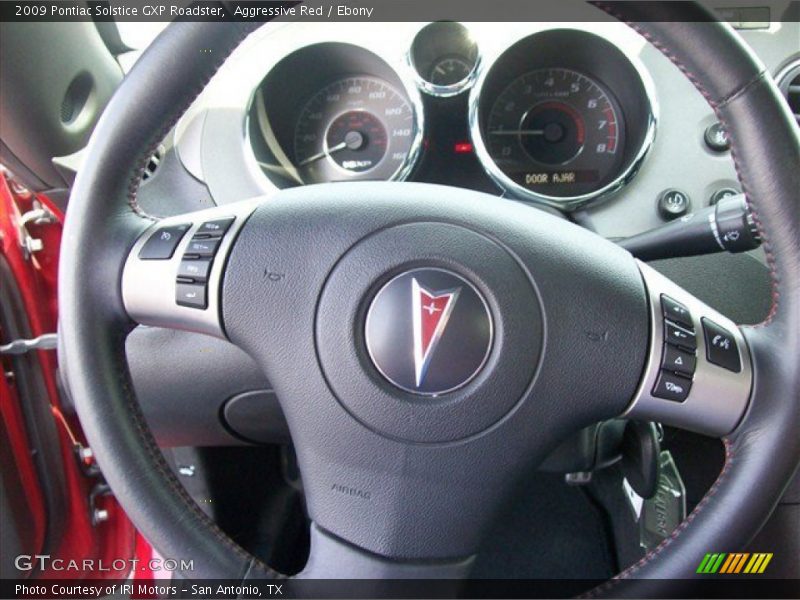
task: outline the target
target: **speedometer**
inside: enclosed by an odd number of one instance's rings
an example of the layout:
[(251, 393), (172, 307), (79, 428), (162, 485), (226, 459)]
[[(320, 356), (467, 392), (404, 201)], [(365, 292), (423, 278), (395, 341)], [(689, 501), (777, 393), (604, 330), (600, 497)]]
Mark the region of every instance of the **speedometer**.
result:
[(371, 77), (351, 77), (333, 82), (316, 93), (306, 104), (300, 114), (295, 128), (294, 143), (295, 165), (305, 183), (348, 180), (388, 180), (396, 178), (408, 161), (413, 152), (417, 133), (414, 111), (405, 96), (383, 80)]
[(618, 175), (623, 158), (623, 148), (625, 141), (625, 122), (617, 102), (601, 83), (579, 72), (561, 68), (548, 68), (531, 71), (513, 80), (497, 97), (490, 109), (483, 133), (490, 158), (505, 175), (522, 188), (543, 196), (556, 197), (575, 197), (598, 190)]

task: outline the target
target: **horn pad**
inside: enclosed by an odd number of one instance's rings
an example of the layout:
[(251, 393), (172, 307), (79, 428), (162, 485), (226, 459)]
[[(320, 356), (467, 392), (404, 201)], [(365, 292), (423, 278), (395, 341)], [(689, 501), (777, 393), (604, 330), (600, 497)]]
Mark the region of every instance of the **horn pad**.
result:
[(539, 362), (543, 339), (541, 307), (530, 275), (507, 250), (488, 238), (464, 227), (443, 223), (412, 223), (385, 229), (360, 241), (343, 256), (329, 277), (319, 303), (316, 324), (316, 340), (323, 373), (336, 398), (351, 415), (373, 431), (392, 439), (421, 443), (447, 443), (477, 435), (495, 425), (519, 403), (532, 384)]

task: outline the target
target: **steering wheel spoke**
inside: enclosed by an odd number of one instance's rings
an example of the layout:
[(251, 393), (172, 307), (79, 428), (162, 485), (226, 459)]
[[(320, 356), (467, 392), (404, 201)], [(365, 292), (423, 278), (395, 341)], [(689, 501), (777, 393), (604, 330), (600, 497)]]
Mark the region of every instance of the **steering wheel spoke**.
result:
[(224, 332), (220, 316), (220, 290), (229, 251), (238, 232), (260, 201), (256, 199), (163, 219), (157, 222), (141, 234), (128, 255), (123, 273), (122, 286), (123, 301), (128, 315), (139, 324), (194, 331), (223, 338)]
[(647, 265), (640, 263), (640, 269), (648, 291), (650, 319), (650, 343), (645, 371), (635, 397), (623, 416), (654, 421), (713, 436), (723, 436), (733, 431), (744, 415), (750, 399), (753, 378), (749, 348), (737, 325)]
[[(312, 522), (310, 533), (310, 554), (305, 569), (298, 575), (298, 579), (311, 579), (326, 580), (346, 578), (352, 580), (372, 580), (369, 588), (357, 590), (367, 597), (373, 595), (380, 597), (390, 590), (396, 581), (405, 579), (420, 580), (438, 579), (447, 581), (451, 587), (441, 590), (453, 593), (458, 590), (459, 582), (468, 576), (474, 562), (474, 556), (464, 558), (433, 561), (398, 561), (365, 551), (342, 540), (318, 527)], [(321, 595), (329, 590), (319, 590)], [(389, 582), (381, 584), (381, 580)], [(313, 597), (318, 594), (308, 594)]]

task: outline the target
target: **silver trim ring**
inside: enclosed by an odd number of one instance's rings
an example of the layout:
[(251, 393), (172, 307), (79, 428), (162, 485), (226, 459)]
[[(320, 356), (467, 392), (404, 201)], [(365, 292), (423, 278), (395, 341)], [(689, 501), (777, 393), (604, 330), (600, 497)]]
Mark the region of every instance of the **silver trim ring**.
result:
[[(130, 251), (124, 265), (120, 288), (126, 312), (133, 320), (142, 325), (186, 330), (226, 339), (221, 317), (221, 297), (222, 283), (230, 251), (243, 225), (265, 198), (259, 197), (252, 199), (166, 218), (154, 223), (140, 235)], [(206, 285), (207, 293), (207, 305), (205, 309), (186, 307), (176, 303), (176, 283), (180, 266), (186, 249), (203, 222), (234, 216), (234, 221), (223, 236), (212, 262)], [(139, 258), (139, 252), (154, 233), (165, 227), (174, 226), (180, 224), (190, 224), (190, 228), (186, 231), (169, 259), (148, 260)]]
[(434, 97), (443, 98), (447, 98), (455, 96), (473, 87), (478, 78), (482, 61), (482, 57), (480, 51), (476, 57), (475, 62), (469, 74), (462, 80), (454, 84), (446, 86), (438, 85), (434, 84), (422, 77), (422, 76), (415, 67), (411, 48), (406, 52), (406, 62), (411, 70), (414, 81), (418, 89), (422, 92)]
[[(413, 56), (414, 42), (419, 34), (426, 28), (436, 22), (427, 23), (415, 31), (410, 40), (406, 45), (405, 63), (417, 88), (422, 92), (434, 97), (445, 98), (456, 96), (473, 87), (479, 76), (482, 64), (482, 55), (476, 39), (472, 39), (475, 45), (476, 51), (475, 61), (469, 74), (462, 80), (454, 84), (446, 86), (433, 84), (421, 75), (416, 67)], [(465, 31), (470, 32), (469, 28), (463, 23), (458, 23)]]
[[(635, 396), (621, 417), (656, 421), (711, 436), (725, 436), (735, 429), (748, 407), (753, 381), (752, 365), (748, 346), (739, 328), (735, 323), (704, 303), (652, 268), (637, 259), (637, 264), (647, 291), (650, 335), (647, 364)], [(682, 403), (653, 396), (652, 392), (661, 369), (663, 349), (665, 345), (664, 326), (665, 318), (662, 313), (661, 300), (663, 294), (683, 304), (690, 312), (697, 342), (696, 365), (688, 397)], [(710, 362), (707, 357), (704, 327), (702, 321), (705, 317), (729, 332), (736, 342), (741, 368), (740, 372), (733, 372)]]
[[(637, 174), (654, 143), (656, 136), (659, 109), (653, 80), (638, 57), (625, 56), (637, 73), (645, 93), (648, 106), (646, 131), (643, 141), (634, 158), (615, 179), (596, 191), (576, 196), (552, 196), (535, 192), (515, 182), (500, 169), (490, 155), (483, 138), (480, 121), (480, 100), (487, 77), (508, 49), (523, 40), (517, 40), (498, 54), (493, 63), (483, 68), (470, 94), (469, 103), (469, 130), (472, 143), (478, 158), (488, 176), (504, 191), (511, 194), (513, 198), (527, 201), (567, 211), (573, 211), (609, 198), (627, 185)], [(583, 30), (571, 29), (571, 31), (579, 32)]]
[[(411, 107), (414, 132), (410, 149), (400, 167), (394, 172), (388, 181), (405, 181), (416, 166), (422, 150), (425, 126), (424, 109), (419, 89), (413, 83), (413, 77), (403, 69), (395, 69), (384, 58), (365, 48), (356, 46), (386, 64), (387, 68), (397, 77)], [(251, 113), (257, 97), (263, 97), (260, 93), (261, 85), (280, 61), (277, 61), (261, 78), (257, 86), (251, 91), (247, 102), (242, 121), (242, 139), (245, 146), (245, 156), (251, 171), (260, 179), (264, 181), (273, 189), (279, 189), (262, 168), (255, 154), (249, 134)], [(365, 73), (355, 77), (368, 77), (380, 80), (393, 88), (397, 88), (394, 83), (376, 75)], [(296, 172), (296, 164), (280, 165), (286, 169), (292, 179), (297, 179), (291, 174)], [(267, 123), (261, 123), (261, 115), (257, 114), (259, 128), (263, 133), (265, 126), (271, 130)], [(305, 185), (304, 181), (297, 185)], [(414, 73), (413, 68), (409, 70)], [(321, 44), (326, 42), (317, 42)]]

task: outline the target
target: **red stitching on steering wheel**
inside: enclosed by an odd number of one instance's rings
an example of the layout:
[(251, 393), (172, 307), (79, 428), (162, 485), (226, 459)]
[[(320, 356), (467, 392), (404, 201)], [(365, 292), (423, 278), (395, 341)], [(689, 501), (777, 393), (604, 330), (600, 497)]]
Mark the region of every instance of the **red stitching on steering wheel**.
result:
[(715, 494), (729, 472), (734, 460), (734, 452), (732, 442), (727, 438), (722, 439), (725, 449), (725, 461), (721, 471), (711, 488), (685, 520), (681, 522), (677, 528), (655, 548), (649, 552), (637, 562), (628, 567), (613, 578), (605, 583), (590, 590), (579, 597), (584, 598), (595, 598), (600, 594), (613, 588), (624, 580), (629, 578), (654, 559), (670, 545), (695, 519)]
[(234, 39), (229, 47), (225, 48), (209, 73), (198, 83), (193, 92), (183, 104), (166, 120), (165, 125), (154, 138), (146, 150), (137, 162), (137, 166), (134, 169), (129, 183), (128, 204), (134, 214), (145, 219), (155, 221), (162, 217), (148, 214), (138, 202), (137, 196), (144, 172), (151, 157), (163, 140), (205, 88), (211, 79), (232, 53), (253, 30), (248, 25), (240, 26), (240, 35)]
[[(151, 459), (164, 479), (192, 512), (193, 516), (201, 521), (218, 540), (247, 562), (242, 574), (242, 581), (248, 579), (254, 572), (261, 571), (255, 574), (276, 579), (282, 579), (286, 576), (274, 570), (242, 548), (210, 520), (189, 495), (170, 469), (157, 446), (126, 377), (121, 377), (122, 389), (135, 425), (140, 437)], [(134, 214), (145, 219), (156, 220), (160, 218), (150, 215), (140, 207), (137, 201), (137, 193), (142, 180), (142, 174), (151, 154), (203, 90), (229, 56), (252, 30), (244, 25), (239, 34), (223, 52), (208, 75), (200, 81), (188, 100), (173, 113), (159, 132), (134, 169), (129, 185), (128, 204)], [(126, 372), (123, 366), (119, 373)], [(124, 356), (119, 359), (125, 364)], [(124, 348), (124, 341), (118, 346)]]
[[(748, 187), (737, 159), (736, 146), (720, 108), (736, 95), (716, 102), (695, 75), (657, 39), (637, 24), (624, 18), (608, 5), (602, 2), (592, 2), (596, 6), (634, 29), (678, 67), (685, 76), (690, 80), (714, 111), (721, 124), (728, 132), (731, 148), (731, 156), (748, 206), (761, 238), (770, 272), (772, 289), (771, 308), (765, 320), (753, 327), (766, 326), (771, 323), (777, 311), (780, 298), (779, 282), (776, 259), (768, 236), (758, 215), (755, 205), (751, 202)], [(702, 500), (680, 525), (657, 547), (609, 581), (589, 591), (580, 597), (591, 598), (611, 589), (622, 581), (631, 577), (665, 550), (695, 519), (711, 500), (727, 476), (734, 461), (733, 445), (730, 439), (722, 438), (725, 449), (725, 463), (717, 479)], [(147, 214), (138, 203), (137, 194), (145, 167), (152, 153), (202, 91), (213, 76), (250, 31), (243, 28), (241, 36), (236, 38), (221, 56), (211, 72), (199, 83), (195, 93), (172, 115), (138, 163), (130, 180), (128, 202), (132, 212), (142, 218), (156, 220), (160, 218)], [(138, 410), (134, 410), (135, 421), (148, 447), (151, 443), (139, 422)], [(254, 567), (263, 567), (271, 575), (281, 577), (278, 573), (257, 562), (250, 562), (248, 572)], [(169, 483), (183, 489), (170, 473), (165, 473)], [(233, 543), (223, 533), (225, 543)], [(186, 495), (183, 499), (193, 504)], [(235, 551), (240, 552), (240, 548), (236, 546)]]
[(769, 269), (771, 282), (771, 305), (769, 313), (762, 322), (751, 327), (763, 327), (769, 325), (777, 312), (780, 298), (779, 281), (777, 273), (777, 263), (769, 237), (759, 216), (757, 208), (750, 198), (749, 187), (742, 172), (737, 155), (737, 145), (727, 125), (727, 121), (721, 111), (723, 106), (736, 97), (742, 91), (763, 77), (763, 72), (744, 86), (726, 98), (718, 102), (713, 99), (711, 95), (697, 78), (681, 60), (647, 31), (642, 29), (638, 24), (625, 18), (609, 5), (601, 1), (597, 1), (593, 4), (613, 17), (629, 26), (643, 37), (672, 62), (692, 83), (709, 104), (723, 128), (727, 131), (733, 163), (748, 208), (759, 233)]
[[(771, 282), (771, 305), (769, 313), (762, 322), (751, 327), (763, 327), (770, 324), (777, 312), (780, 298), (779, 279), (777, 273), (777, 262), (768, 236), (754, 204), (751, 200), (747, 182), (744, 177), (737, 157), (735, 140), (731, 134), (721, 108), (749, 86), (763, 78), (763, 72), (744, 86), (720, 102), (715, 101), (697, 78), (679, 58), (672, 53), (657, 39), (637, 24), (626, 19), (611, 7), (603, 2), (591, 2), (596, 6), (610, 15), (626, 24), (642, 36), (672, 62), (695, 86), (711, 107), (723, 127), (728, 133), (733, 163), (747, 204), (762, 241), (769, 269)], [(591, 590), (581, 597), (592, 598), (613, 588), (624, 580), (628, 579), (663, 552), (694, 520), (707, 505), (717, 492), (729, 472), (734, 459), (733, 442), (728, 438), (722, 438), (725, 449), (725, 463), (719, 475), (712, 486), (692, 512), (669, 536), (637, 562), (627, 568), (607, 582)]]

